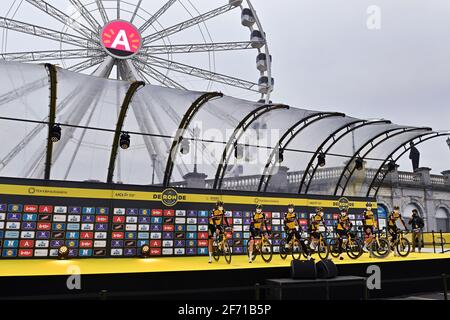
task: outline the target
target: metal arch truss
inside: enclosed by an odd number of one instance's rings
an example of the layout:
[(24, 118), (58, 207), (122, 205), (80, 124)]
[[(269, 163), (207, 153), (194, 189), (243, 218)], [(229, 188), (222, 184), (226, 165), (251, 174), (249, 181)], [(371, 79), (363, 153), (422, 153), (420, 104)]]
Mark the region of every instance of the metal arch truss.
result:
[(32, 35), (68, 44), (79, 47), (88, 48), (95, 48), (100, 47), (99, 43), (95, 40), (86, 38), (81, 36), (77, 36), (47, 28), (42, 27), (11, 19), (3, 17), (0, 17), (0, 28), (2, 28)]
[(91, 30), (63, 12), (54, 7), (45, 1), (41, 0), (27, 0), (25, 1), (34, 6), (53, 18), (67, 26), (81, 35), (89, 38), (93, 37), (93, 33)]
[(391, 122), (387, 120), (355, 120), (341, 127), (332, 133), (318, 148), (311, 159), (303, 175), (299, 188), (298, 192), (300, 195), (303, 191), (306, 195), (308, 191), (315, 174), (318, 168), (319, 164), (317, 163), (314, 165), (315, 160), (317, 159), (318, 155), (322, 153), (326, 155), (339, 141), (350, 133), (362, 127), (379, 124), (390, 124)]
[(28, 62), (35, 61), (43, 61), (65, 59), (100, 58), (107, 57), (101, 50), (97, 49), (73, 49), (71, 50), (59, 50), (37, 51), (32, 52), (0, 53), (0, 58), (5, 60), (12, 61)]
[(231, 10), (237, 7), (237, 3), (241, 1), (237, 0), (231, 3), (220, 7), (203, 14), (197, 16), (193, 18), (167, 28), (158, 32), (145, 37), (142, 41), (144, 45), (148, 45), (148, 44), (164, 38), (181, 31), (197, 25), (222, 14)]
[(386, 166), (389, 161), (397, 162), (401, 157), (411, 149), (409, 145), (410, 142), (414, 142), (414, 146), (420, 144), (432, 139), (445, 136), (450, 136), (450, 132), (430, 132), (418, 136), (414, 138), (408, 140), (403, 143), (389, 155), (379, 168), (376, 173), (371, 183), (367, 192), (367, 196), (376, 197), (385, 179), (389, 172), (387, 166)]
[(169, 186), (177, 154), (178, 154), (178, 149), (185, 132), (189, 126), (192, 120), (200, 109), (209, 101), (215, 98), (223, 97), (223, 94), (218, 92), (210, 92), (202, 95), (195, 101), (193, 103), (186, 113), (181, 121), (173, 141), (169, 154), (166, 166), (163, 183), (164, 186)]
[[(236, 9), (243, 8), (241, 0), (230, 0), (225, 4), (204, 13), (200, 13), (167, 28), (153, 32), (149, 32), (150, 27), (156, 24), (165, 13), (174, 6), (177, 0), (166, 0), (162, 6), (149, 19), (145, 20), (139, 29), (142, 35), (147, 31), (148, 35), (142, 39), (143, 46), (141, 52), (131, 60), (140, 73), (145, 74), (145, 78), (175, 88), (185, 89), (184, 86), (169, 78), (169, 72), (171, 71), (236, 88), (257, 93), (269, 103), (271, 90), (267, 93), (261, 93), (257, 81), (251, 81), (188, 65), (161, 58), (161, 55), (200, 53), (212, 53), (222, 51), (245, 50), (253, 49), (262, 52), (261, 47), (265, 46), (266, 55), (271, 56), (262, 26), (250, 1), (247, 2), (254, 15), (258, 28), (264, 35), (263, 39), (258, 43), (253, 39), (249, 41), (223, 42), (216, 43), (211, 39), (210, 43), (192, 43), (162, 46), (155, 42), (206, 22)], [(68, 0), (77, 12), (77, 16), (73, 16), (51, 4), (46, 0), (24, 0), (28, 5), (33, 6), (36, 10), (64, 26), (62, 30), (52, 29), (37, 25), (0, 16), (0, 28), (47, 39), (71, 46), (67, 51), (62, 49), (43, 51), (4, 52), (0, 54), (0, 58), (11, 61), (23, 62), (56, 61), (71, 61), (67, 70), (78, 72), (86, 72), (92, 67), (101, 63), (108, 57), (102, 48), (99, 30), (102, 24), (109, 22), (107, 8), (102, 0), (93, 0), (88, 3), (80, 0)], [(131, 17), (131, 23), (143, 11), (148, 14), (141, 6), (144, 1), (138, 0)], [(267, 74), (271, 80), (271, 63), (268, 59)], [(117, 1), (117, 9), (120, 13), (120, 1)], [(98, 16), (93, 15), (92, 10), (98, 11)], [(260, 76), (265, 76), (265, 71), (260, 71)], [(150, 64), (147, 68), (141, 67)], [(78, 59), (85, 60), (73, 62)]]
[[(96, 0), (97, 7), (102, 19), (103, 23), (106, 24), (109, 22), (109, 18), (104, 6), (102, 0)], [(138, 8), (139, 7), (135, 8), (138, 9)]]
[[(404, 128), (392, 128), (383, 132), (372, 138), (358, 149), (352, 157), (347, 163), (339, 178), (338, 182), (337, 182), (334, 194), (335, 196), (339, 194), (343, 197), (347, 187), (356, 169), (354, 162), (357, 158), (363, 159), (366, 157), (377, 147), (390, 139), (403, 134), (416, 131), (429, 131), (432, 129), (430, 128), (402, 127)], [(351, 168), (352, 164), (354, 166)]]
[[(156, 13), (139, 28), (140, 33), (142, 34), (164, 14), (177, 0), (168, 0)], [(136, 8), (136, 15), (138, 9), (140, 6), (141, 2), (141, 0)]]
[(82, 4), (80, 0), (69, 0), (72, 5), (74, 5), (81, 14), (83, 17), (89, 24), (95, 32), (99, 32), (101, 28), (97, 21), (92, 15), (90, 11)]
[(116, 126), (115, 132), (110, 158), (108, 170), (107, 181), (108, 183), (112, 183), (114, 174), (115, 166), (119, 144), (120, 134), (121, 134), (125, 119), (131, 102), (134, 95), (140, 87), (145, 86), (145, 83), (141, 81), (136, 81), (131, 84), (127, 92), (122, 105), (120, 109), (118, 120)]
[(276, 157), (277, 152), (279, 152), (280, 148), (283, 149), (287, 147), (295, 138), (301, 132), (314, 123), (327, 118), (334, 117), (345, 117), (345, 114), (341, 113), (333, 112), (323, 112), (312, 114), (302, 119), (289, 128), (283, 135), (279, 140), (277, 144), (278, 147), (273, 149), (266, 163), (258, 188), (259, 193), (263, 188), (265, 193), (266, 192), (273, 173), (276, 163), (272, 161), (277, 158)]
[(164, 46), (165, 45), (146, 46), (141, 49), (140, 54), (146, 55), (163, 54), (193, 53), (214, 52), (221, 51), (240, 50), (255, 49), (251, 46), (256, 42), (246, 41), (240, 41), (238, 42), (232, 42), (210, 43), (187, 44)]
[(51, 139), (52, 129), (55, 124), (56, 115), (57, 97), (57, 70), (56, 66), (49, 64), (45, 64), (45, 68), (47, 69), (49, 75), (50, 89), (50, 102), (49, 107), (48, 130), (46, 156), (44, 176), (44, 180), (50, 180), (53, 149), (53, 143)]
[(165, 59), (157, 57), (151, 56), (140, 56), (134, 61), (139, 61), (140, 65), (142, 65), (137, 68), (142, 70), (144, 65), (149, 64), (152, 66), (158, 67), (172, 71), (189, 75), (190, 76), (196, 77), (239, 88), (251, 91), (258, 92), (258, 84), (256, 83), (221, 74), (217, 73), (207, 70), (195, 67)]
[[(71, 66), (72, 67), (67, 68), (68, 71), (79, 72), (89, 69), (93, 67), (101, 64), (105, 62), (104, 57), (94, 57), (92, 58), (87, 60)], [(99, 74), (104, 74), (106, 77), (107, 73), (106, 73), (101, 72), (105, 69), (95, 70), (94, 75), (98, 70)], [(110, 68), (109, 71), (110, 73)]]
[(239, 141), (239, 140), (248, 128), (259, 118), (265, 114), (272, 111), (282, 109), (289, 109), (290, 107), (286, 105), (280, 104), (272, 104), (268, 105), (265, 105), (257, 108), (248, 114), (238, 125), (231, 136), (226, 145), (216, 172), (213, 189), (220, 189), (222, 184), (223, 179), (225, 175), (229, 160), (231, 156), (232, 152), (232, 146)]

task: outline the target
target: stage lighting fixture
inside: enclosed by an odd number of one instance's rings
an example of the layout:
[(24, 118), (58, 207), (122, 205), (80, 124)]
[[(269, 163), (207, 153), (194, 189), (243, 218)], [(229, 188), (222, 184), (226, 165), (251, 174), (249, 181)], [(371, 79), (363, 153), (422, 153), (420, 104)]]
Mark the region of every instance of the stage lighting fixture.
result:
[(144, 258), (148, 258), (150, 255), (150, 249), (149, 245), (143, 245), (141, 248), (141, 257)]
[(278, 153), (278, 162), (281, 163), (284, 161), (284, 151), (280, 146)]
[(234, 154), (235, 158), (239, 160), (243, 158), (244, 154), (244, 149), (243, 145), (236, 143), (234, 145)]
[(58, 256), (59, 260), (64, 260), (68, 258), (69, 252), (69, 248), (66, 246), (64, 245), (58, 248)]
[(61, 138), (61, 127), (57, 124), (56, 124), (52, 126), (50, 137), (52, 142), (54, 143), (58, 142)]
[(361, 158), (357, 158), (355, 161), (355, 168), (359, 171), (363, 169), (363, 159)]
[(184, 155), (188, 154), (190, 151), (190, 141), (186, 139), (181, 138), (180, 145), (180, 153)]
[(397, 166), (395, 162), (395, 161), (392, 160), (388, 163), (387, 168), (388, 172), (392, 172), (396, 170), (396, 166)]
[(320, 167), (324, 167), (326, 164), (326, 155), (324, 153), (320, 153), (318, 157), (318, 164)]
[(130, 136), (128, 133), (122, 133), (120, 137), (120, 147), (125, 150), (129, 148), (131, 143)]

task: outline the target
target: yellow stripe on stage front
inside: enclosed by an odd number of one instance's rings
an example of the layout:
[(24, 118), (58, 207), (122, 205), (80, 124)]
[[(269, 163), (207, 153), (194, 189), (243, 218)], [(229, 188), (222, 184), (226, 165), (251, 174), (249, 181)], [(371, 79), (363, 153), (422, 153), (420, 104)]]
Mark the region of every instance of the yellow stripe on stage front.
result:
[[(24, 185), (18, 185), (0, 184), (0, 194), (19, 196), (42, 197), (82, 198), (91, 199), (125, 200), (161, 202), (161, 192), (149, 192), (143, 191), (79, 188), (55, 187)], [(220, 195), (206, 194), (184, 193), (178, 193), (180, 203), (214, 203), (219, 200), (224, 201), (225, 204), (236, 204), (253, 205), (260, 204), (264, 205), (285, 206), (291, 203), (296, 206), (305, 207), (313, 207), (338, 208), (340, 203), (336, 200), (331, 200), (311, 199), (296, 197), (289, 198), (287, 197), (268, 197), (262, 196), (260, 197), (240, 195)], [(349, 207), (361, 209), (366, 207), (366, 202), (362, 201), (356, 201), (354, 202), (349, 202)], [(376, 203), (371, 204), (375, 207)]]

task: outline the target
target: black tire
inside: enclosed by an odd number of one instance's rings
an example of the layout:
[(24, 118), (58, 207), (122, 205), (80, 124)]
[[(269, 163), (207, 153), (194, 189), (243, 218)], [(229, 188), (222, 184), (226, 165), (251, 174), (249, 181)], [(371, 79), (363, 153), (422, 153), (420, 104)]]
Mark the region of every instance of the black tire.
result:
[(272, 260), (273, 254), (273, 247), (270, 241), (268, 239), (267, 241), (261, 240), (262, 241), (261, 246), (261, 256), (263, 260), (267, 263), (268, 263)]
[(380, 238), (379, 240), (379, 244), (375, 239), (372, 243), (372, 246), (373, 254), (378, 257), (381, 258), (386, 258), (390, 253), (390, 244), (388, 240), (384, 238)]
[(311, 255), (315, 252), (311, 249), (310, 245), (311, 245), (309, 240), (306, 240), (304, 239), (302, 240), (305, 245), (306, 246), (308, 250), (307, 251), (303, 250), (302, 249), (302, 254), (305, 259), (308, 259), (309, 257), (309, 252)]
[(219, 249), (217, 241), (214, 241), (213, 244), (213, 253), (212, 255), (215, 261), (219, 261), (221, 252), (220, 252), (221, 250)]
[(285, 248), (286, 240), (284, 239), (282, 239), (280, 243), (279, 251), (280, 257), (284, 260), (286, 259), (288, 254), (289, 254), (288, 250)]
[(404, 238), (403, 238), (399, 240), (396, 245), (397, 252), (401, 257), (405, 257), (409, 255), (411, 249), (411, 245), (408, 239)]
[(230, 246), (229, 247), (228, 241), (225, 240), (223, 248), (223, 251), (224, 257), (227, 263), (230, 264), (232, 259), (232, 254)]
[(296, 260), (300, 260), (300, 259), (302, 255), (302, 250), (303, 252), (301, 245), (299, 241), (295, 241), (294, 244), (291, 249), (291, 254), (293, 259)]
[[(254, 246), (253, 250), (252, 261), (255, 261), (256, 257), (258, 254), (259, 253), (256, 247), (255, 242), (254, 240)], [(249, 257), (250, 252), (249, 251), (250, 243), (250, 239), (247, 243), (247, 256)]]
[(322, 260), (326, 260), (328, 257), (330, 253), (330, 248), (325, 239), (324, 239), (320, 241), (316, 249), (320, 259)]
[(335, 258), (338, 258), (340, 254), (339, 247), (339, 240), (336, 238), (335, 238), (331, 240), (329, 245), (330, 251), (331, 256)]
[(354, 259), (358, 259), (363, 253), (363, 248), (360, 241), (352, 240), (350, 241), (352, 242), (347, 242), (346, 247), (346, 251), (349, 258)]
[[(303, 250), (302, 249), (302, 254), (305, 259), (308, 259), (308, 252), (306, 252)], [(308, 250), (313, 251), (311, 249)], [(313, 253), (312, 251), (311, 254)]]

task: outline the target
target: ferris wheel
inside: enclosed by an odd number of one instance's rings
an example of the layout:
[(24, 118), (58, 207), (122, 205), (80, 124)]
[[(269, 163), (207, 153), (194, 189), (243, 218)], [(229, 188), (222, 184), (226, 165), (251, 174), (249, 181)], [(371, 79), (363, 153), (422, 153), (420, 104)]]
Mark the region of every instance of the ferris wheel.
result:
[[(218, 0), (210, 1), (188, 0), (161, 0), (157, 1), (129, 0), (125, 1), (117, 0), (5, 0), (0, 6), (4, 8), (0, 13), (1, 59), (22, 62), (51, 62), (72, 71), (108, 78), (121, 78), (125, 80), (142, 80), (148, 83), (186, 90), (209, 91), (213, 90), (240, 97), (259, 99), (259, 102), (269, 103), (274, 84), (271, 65), (272, 59), (264, 29), (250, 0)], [(17, 41), (18, 35), (27, 35), (26, 40)], [(236, 15), (236, 11), (240, 12), (240, 22)]]

